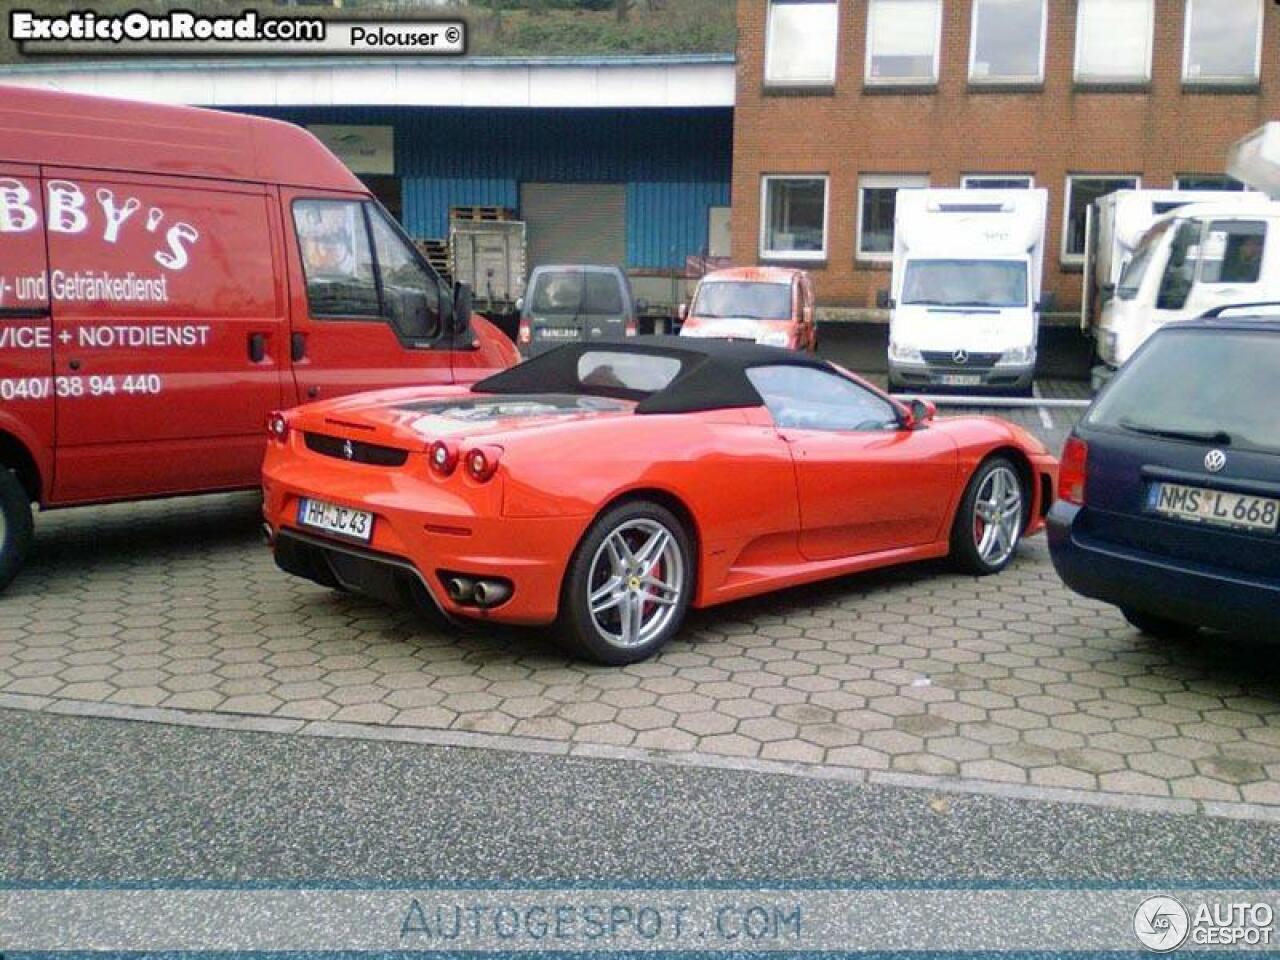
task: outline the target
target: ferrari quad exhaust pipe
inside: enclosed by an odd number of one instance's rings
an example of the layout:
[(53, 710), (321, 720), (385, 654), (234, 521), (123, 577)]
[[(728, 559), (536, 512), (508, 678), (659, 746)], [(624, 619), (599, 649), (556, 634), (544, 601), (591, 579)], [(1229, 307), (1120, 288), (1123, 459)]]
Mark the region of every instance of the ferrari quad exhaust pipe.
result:
[(509, 598), (512, 592), (512, 587), (505, 582), (493, 580), (480, 580), (475, 583), (473, 593), (474, 603), (483, 608), (497, 606)]
[(474, 601), (475, 595), (476, 583), (469, 578), (457, 576), (449, 578), (446, 583), (446, 588), (450, 599), (457, 603), (465, 604)]

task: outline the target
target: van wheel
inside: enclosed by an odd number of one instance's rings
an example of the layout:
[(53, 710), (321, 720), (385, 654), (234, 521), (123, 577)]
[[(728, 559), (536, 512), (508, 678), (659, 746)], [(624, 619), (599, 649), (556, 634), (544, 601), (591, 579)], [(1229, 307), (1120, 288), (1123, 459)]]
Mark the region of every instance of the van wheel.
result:
[(966, 488), (954, 521), (951, 536), (951, 559), (962, 572), (978, 575), (990, 575), (1003, 570), (1012, 560), (1024, 527), (1026, 496), (1017, 467), (1008, 457), (998, 456), (985, 461), (977, 470)]
[(646, 500), (622, 503), (601, 515), (589, 529), (571, 559), (563, 587), (558, 628), (562, 638), (577, 654), (612, 666), (642, 661), (662, 647), (680, 629), (693, 593), (695, 570), (689, 537), (680, 521), (666, 508)]
[(1122, 608), (1121, 613), (1128, 623), (1143, 634), (1158, 639), (1174, 640), (1190, 638), (1198, 632), (1198, 628), (1194, 625), (1184, 623), (1160, 616), (1128, 608)]
[(15, 577), (25, 561), (33, 539), (33, 522), (31, 504), (17, 476), (10, 470), (0, 467), (0, 590), (4, 589)]

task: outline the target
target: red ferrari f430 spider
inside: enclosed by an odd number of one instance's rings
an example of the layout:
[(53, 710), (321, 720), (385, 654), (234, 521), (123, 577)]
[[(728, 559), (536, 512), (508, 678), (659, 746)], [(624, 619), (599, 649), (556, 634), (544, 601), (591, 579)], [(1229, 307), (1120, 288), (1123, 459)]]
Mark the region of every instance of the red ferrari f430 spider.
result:
[(841, 369), (804, 354), (752, 344), (682, 338), (642, 338), (625, 341), (569, 344), (469, 387), (402, 389), (347, 397), (271, 415), (264, 478), (267, 532), (280, 568), (327, 586), (430, 606), (450, 618), (475, 618), (515, 624), (553, 624), (580, 655), (617, 665), (649, 657), (678, 631), (689, 607), (706, 607), (780, 588), (884, 566), (947, 556), (969, 574), (995, 574), (1009, 563), (1022, 536), (1039, 531), (1056, 483), (1057, 462), (1038, 440), (1014, 424), (984, 417), (936, 418), (929, 403), (900, 403)]

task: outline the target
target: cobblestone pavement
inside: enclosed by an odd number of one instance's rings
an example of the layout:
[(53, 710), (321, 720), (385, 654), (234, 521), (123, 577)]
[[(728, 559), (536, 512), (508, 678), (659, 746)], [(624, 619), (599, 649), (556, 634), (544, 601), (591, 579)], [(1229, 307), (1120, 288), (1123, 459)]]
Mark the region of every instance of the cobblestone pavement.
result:
[(258, 500), (243, 494), (52, 513), (41, 517), (31, 566), (0, 600), (0, 693), (64, 700), (492, 733), (525, 738), (940, 776), (978, 781), (1280, 806), (1280, 654), (1250, 638), (1206, 638), (1176, 645), (1138, 636), (1112, 609), (1068, 594), (1052, 572), (1043, 538), (1031, 541), (1004, 575), (978, 581), (933, 563), (835, 581), (694, 614), (682, 636), (653, 661), (623, 669), (590, 666), (561, 657), (544, 631), (488, 630), (436, 632), (409, 613), (318, 588), (278, 572), (257, 538)]

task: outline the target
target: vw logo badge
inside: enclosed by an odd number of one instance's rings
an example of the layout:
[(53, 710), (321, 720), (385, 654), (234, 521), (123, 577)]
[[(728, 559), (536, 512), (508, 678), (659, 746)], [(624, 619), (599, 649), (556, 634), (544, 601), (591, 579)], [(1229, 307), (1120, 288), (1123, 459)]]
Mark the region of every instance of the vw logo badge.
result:
[(1212, 473), (1218, 473), (1222, 471), (1226, 465), (1227, 459), (1226, 454), (1221, 450), (1215, 449), (1206, 454), (1204, 463), (1207, 470)]
[(350, 440), (344, 441), (343, 450), (343, 454), (346, 460), (351, 461), (354, 457), (355, 452), (353, 444)]
[(961, 366), (966, 365), (969, 360), (969, 356), (966, 350), (962, 349), (958, 349), (953, 354), (952, 358), (954, 363)]

